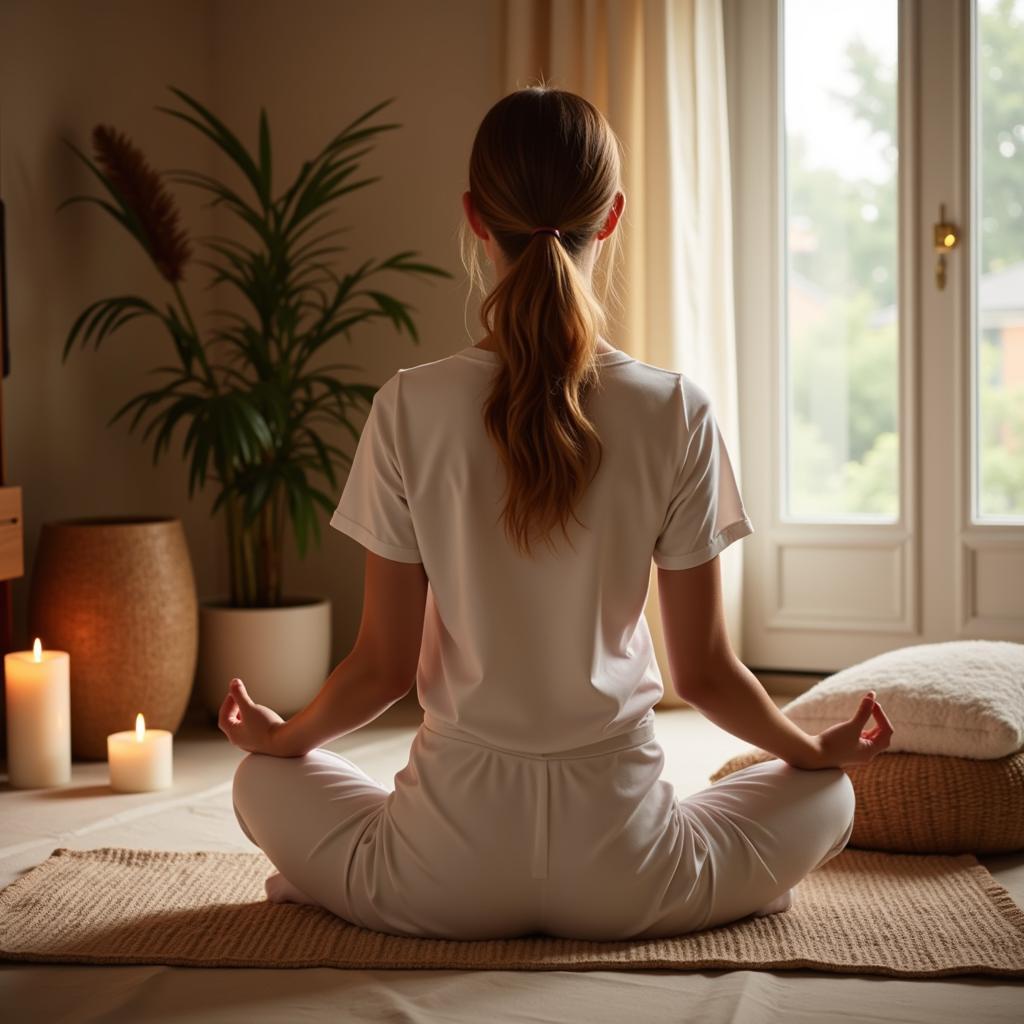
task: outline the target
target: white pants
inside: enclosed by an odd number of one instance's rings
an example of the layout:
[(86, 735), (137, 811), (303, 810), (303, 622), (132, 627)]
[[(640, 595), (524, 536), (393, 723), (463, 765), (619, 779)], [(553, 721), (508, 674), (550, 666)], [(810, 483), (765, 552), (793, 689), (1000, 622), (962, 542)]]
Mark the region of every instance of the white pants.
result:
[(393, 792), (341, 755), (319, 748), (298, 759), (249, 754), (237, 767), (233, 787), (234, 808), (240, 827), (292, 885), (338, 916), (363, 927), (392, 934), (459, 939), (497, 938), (536, 934), (604, 940), (677, 935), (734, 921), (766, 906), (844, 848), (852, 832), (855, 798), (850, 779), (842, 769), (800, 770), (777, 759), (749, 766), (682, 800), (661, 776), (665, 756), (654, 734), (653, 718), (630, 732), (586, 747), (546, 755), (526, 754), (474, 741), (427, 717), (414, 737), (407, 765), (396, 776)]

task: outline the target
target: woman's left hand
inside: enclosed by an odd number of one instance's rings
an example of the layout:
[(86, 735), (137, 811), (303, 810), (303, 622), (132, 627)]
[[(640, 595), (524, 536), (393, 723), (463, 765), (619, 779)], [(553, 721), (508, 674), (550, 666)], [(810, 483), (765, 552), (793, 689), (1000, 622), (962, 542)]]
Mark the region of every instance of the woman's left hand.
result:
[(254, 703), (249, 696), (242, 681), (236, 678), (231, 680), (228, 692), (221, 706), (218, 719), (219, 728), (233, 745), (248, 752), (275, 755), (273, 737), (285, 720), (268, 707)]

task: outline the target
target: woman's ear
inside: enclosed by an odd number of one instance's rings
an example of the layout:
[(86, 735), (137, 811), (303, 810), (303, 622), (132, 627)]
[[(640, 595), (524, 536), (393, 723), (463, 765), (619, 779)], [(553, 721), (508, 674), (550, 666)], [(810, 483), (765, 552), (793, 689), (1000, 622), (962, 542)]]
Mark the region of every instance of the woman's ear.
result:
[(625, 198), (623, 193), (619, 190), (616, 194), (609, 214), (603, 227), (596, 236), (600, 241), (612, 234), (621, 216), (625, 203)]
[(482, 240), (486, 241), (490, 237), (479, 218), (472, 202), (471, 194), (467, 189), (462, 196), (462, 203), (466, 217), (475, 235)]

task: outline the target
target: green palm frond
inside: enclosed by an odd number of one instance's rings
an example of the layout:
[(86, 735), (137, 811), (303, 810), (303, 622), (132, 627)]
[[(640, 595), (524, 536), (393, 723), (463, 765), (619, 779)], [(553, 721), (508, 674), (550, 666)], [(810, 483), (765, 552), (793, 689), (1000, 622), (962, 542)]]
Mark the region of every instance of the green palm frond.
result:
[[(185, 424), (181, 455), (188, 463), (189, 498), (212, 480), (218, 486), (211, 512), (224, 515), (228, 530), (233, 604), (265, 606), (279, 603), (284, 515), (291, 524), (298, 551), (304, 555), (311, 540), (319, 541), (322, 510), (331, 512), (337, 502), (317, 485), (321, 479), (337, 491), (340, 469), (350, 467), (352, 455), (332, 439), (339, 430), (354, 448), (377, 386), (347, 381), (342, 376), (361, 367), (350, 363), (314, 364), (314, 357), (341, 336), (349, 342), (358, 327), (379, 319), (419, 344), (413, 306), (370, 280), (382, 274), (452, 277), (452, 273), (422, 260), (410, 249), (381, 260), (367, 259), (344, 271), (332, 262), (349, 248), (335, 242), (349, 227), (322, 226), (340, 198), (381, 179), (360, 176), (360, 163), (383, 133), (401, 127), (398, 123), (369, 123), (393, 98), (382, 101), (348, 123), (302, 169), (278, 197), (274, 195), (272, 139), (267, 111), (260, 107), (254, 152), (201, 102), (171, 86), (184, 108), (156, 107), (196, 129), (225, 154), (245, 185), (242, 190), (201, 171), (179, 168), (164, 172), (166, 180), (202, 191), (232, 215), (247, 236), (244, 241), (226, 234), (198, 237), (209, 258), (193, 261), (210, 272), (206, 289), (223, 285), (243, 303), (236, 309), (211, 309), (212, 325), (200, 333), (176, 281), (170, 279), (175, 300), (161, 306), (131, 294), (93, 301), (73, 322), (64, 346), (64, 361), (76, 343), (95, 347), (135, 318), (156, 320), (170, 339), (180, 365), (154, 368), (163, 385), (136, 395), (117, 410), (108, 426), (131, 413), (130, 431), (142, 424), (144, 441), (152, 437), (154, 464), (169, 451), (178, 424)], [(104, 171), (69, 142), (69, 146), (106, 188), (112, 201), (92, 196), (74, 196), (61, 203), (92, 202), (106, 210), (156, 258), (147, 226)], [(157, 178), (149, 177), (150, 193), (157, 194)]]

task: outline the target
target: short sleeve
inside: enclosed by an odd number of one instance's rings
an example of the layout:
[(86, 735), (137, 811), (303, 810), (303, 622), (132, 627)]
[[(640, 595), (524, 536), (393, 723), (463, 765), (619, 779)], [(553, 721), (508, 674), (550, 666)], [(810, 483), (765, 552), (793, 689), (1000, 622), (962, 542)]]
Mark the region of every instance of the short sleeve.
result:
[(410, 563), (422, 562), (396, 449), (396, 421), (398, 376), (396, 372), (375, 394), (353, 458), (348, 477), (338, 505), (330, 520), (330, 525), (375, 553), (391, 560)]
[(664, 569), (684, 569), (694, 567), (710, 560), (735, 541), (754, 532), (753, 525), (745, 511), (726, 447), (720, 433), (712, 404), (706, 392), (692, 381), (680, 375), (685, 433), (682, 458), (677, 462), (669, 504), (653, 552), (653, 563)]

